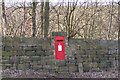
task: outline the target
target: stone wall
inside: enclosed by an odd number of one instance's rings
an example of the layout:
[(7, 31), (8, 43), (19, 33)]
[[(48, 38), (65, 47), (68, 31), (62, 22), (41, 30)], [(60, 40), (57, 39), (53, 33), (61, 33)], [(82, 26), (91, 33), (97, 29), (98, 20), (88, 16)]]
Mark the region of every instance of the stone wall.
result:
[[(108, 46), (106, 41), (101, 40), (91, 40), (73, 39), (69, 40), (69, 46), (66, 45), (66, 57), (65, 61), (56, 61), (54, 57), (54, 47), (52, 46), (53, 44), (51, 39), (46, 39), (28, 38), (24, 38), (12, 37), (14, 38), (8, 37), (4, 37), (2, 40), (2, 67), (3, 69), (12, 68), (16, 68), (22, 70), (32, 69), (35, 70), (45, 72), (81, 72), (96, 71), (109, 70), (112, 68), (117, 69), (117, 59), (118, 61), (117, 55), (118, 51), (117, 46), (117, 42), (115, 41), (109, 41), (109, 44)], [(109, 48), (107, 47), (109, 46)]]

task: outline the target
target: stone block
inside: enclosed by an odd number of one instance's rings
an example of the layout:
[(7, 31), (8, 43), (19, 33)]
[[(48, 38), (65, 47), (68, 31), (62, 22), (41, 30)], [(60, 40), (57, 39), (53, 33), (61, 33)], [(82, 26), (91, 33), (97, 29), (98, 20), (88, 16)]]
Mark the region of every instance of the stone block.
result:
[(83, 72), (83, 67), (82, 63), (78, 63), (78, 68), (79, 72)]
[(9, 60), (9, 56), (3, 56), (2, 54), (2, 60)]
[(53, 51), (46, 51), (45, 54), (46, 56), (53, 55)]
[(53, 59), (46, 59), (38, 61), (40, 62), (40, 64), (53, 65), (55, 65), (55, 60)]
[(65, 32), (52, 32), (52, 36), (67, 36), (67, 33)]
[(4, 46), (4, 51), (7, 51), (8, 52), (12, 50), (12, 46)]
[(12, 50), (17, 51), (23, 50), (19, 47), (19, 44), (15, 44), (13, 45), (12, 46)]
[(72, 65), (70, 66), (69, 67), (69, 72), (78, 72), (78, 66)]
[(2, 64), (9, 64), (9, 60), (2, 60)]
[(33, 70), (39, 70), (39, 72), (42, 68), (43, 69), (42, 65), (33, 65)]
[(23, 50), (28, 51), (33, 51), (33, 48), (30, 46), (27, 45), (23, 47)]
[(31, 55), (30, 60), (35, 61), (39, 61), (40, 60), (40, 56), (32, 56)]
[(57, 71), (60, 72), (68, 72), (69, 70), (70, 69), (66, 66), (62, 66), (64, 67), (58, 67)]
[(49, 65), (44, 65), (43, 68), (50, 69), (51, 69), (51, 66)]
[(83, 57), (82, 59), (80, 54), (79, 56), (78, 54), (77, 59), (78, 64), (79, 63), (83, 61)]
[(34, 67), (34, 69), (44, 72), (50, 72), (52, 70), (50, 65), (42, 65)]
[(25, 55), (28, 56), (35, 56), (36, 54), (36, 52), (34, 51), (29, 51), (25, 52)]
[(18, 67), (19, 70), (25, 70), (25, 64), (19, 64)]
[(41, 65), (46, 65), (48, 63), (44, 60), (40, 60), (39, 62), (38, 60), (38, 64)]
[(55, 60), (54, 59), (50, 59), (46, 61), (46, 64), (49, 65), (55, 65)]
[(30, 69), (32, 69), (33, 65), (31, 64), (33, 63), (28, 62), (24, 63), (24, 65), (23, 65), (25, 70)]
[(55, 61), (55, 65), (60, 66), (65, 66), (66, 65), (65, 61)]
[(4, 65), (2, 65), (2, 70), (5, 70), (6, 68), (6, 66)]
[(50, 43), (47, 42), (49, 41), (44, 41), (42, 44), (42, 50), (50, 50), (51, 48)]
[(44, 56), (46, 53), (44, 51), (36, 50), (38, 51), (34, 54), (37, 56)]
[(23, 56), (25, 56), (25, 51), (21, 50), (20, 51), (16, 51), (16, 55)]
[(24, 63), (28, 61), (29, 60), (29, 56), (21, 56), (20, 59), (20, 63)]
[(84, 50), (76, 50), (76, 53), (79, 55), (83, 55), (84, 54)]
[(10, 68), (13, 66), (10, 64), (6, 64), (2, 65), (2, 67), (3, 69)]
[(84, 63), (83, 66), (83, 72), (89, 72), (90, 70), (90, 68), (89, 63)]

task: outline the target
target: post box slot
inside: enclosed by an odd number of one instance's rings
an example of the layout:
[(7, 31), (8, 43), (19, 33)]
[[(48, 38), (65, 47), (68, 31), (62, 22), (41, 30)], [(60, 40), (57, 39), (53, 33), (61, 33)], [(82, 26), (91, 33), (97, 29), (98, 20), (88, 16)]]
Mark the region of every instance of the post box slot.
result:
[(64, 40), (57, 40), (58, 42), (62, 42)]

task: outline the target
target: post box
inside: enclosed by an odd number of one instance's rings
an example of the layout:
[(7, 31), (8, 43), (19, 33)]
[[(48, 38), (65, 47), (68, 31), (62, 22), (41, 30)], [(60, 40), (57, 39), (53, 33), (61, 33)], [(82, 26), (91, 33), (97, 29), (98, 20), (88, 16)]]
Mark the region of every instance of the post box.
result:
[(55, 42), (55, 59), (58, 60), (64, 60), (65, 58), (65, 52), (64, 39), (65, 41), (64, 36), (55, 36), (54, 40), (55, 38), (54, 42), (55, 40), (54, 44)]

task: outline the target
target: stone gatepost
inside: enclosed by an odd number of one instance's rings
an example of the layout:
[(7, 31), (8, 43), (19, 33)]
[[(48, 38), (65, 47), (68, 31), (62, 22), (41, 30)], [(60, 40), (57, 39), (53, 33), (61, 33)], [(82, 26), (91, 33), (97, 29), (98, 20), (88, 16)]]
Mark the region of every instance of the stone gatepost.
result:
[(53, 50), (54, 56), (55, 65), (59, 67), (58, 68), (60, 67), (58, 66), (65, 65), (65, 60), (57, 60), (55, 58), (55, 43), (54, 39), (55, 41), (55, 36), (64, 36), (65, 40), (64, 42), (65, 50), (65, 58), (66, 60), (66, 48), (68, 45), (68, 41), (66, 32), (52, 32), (51, 39), (51, 49)]

